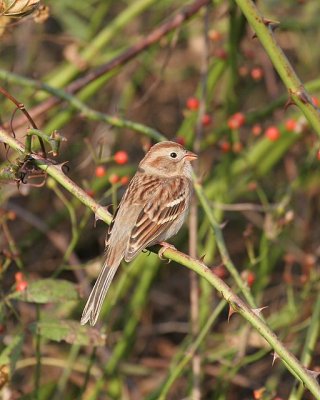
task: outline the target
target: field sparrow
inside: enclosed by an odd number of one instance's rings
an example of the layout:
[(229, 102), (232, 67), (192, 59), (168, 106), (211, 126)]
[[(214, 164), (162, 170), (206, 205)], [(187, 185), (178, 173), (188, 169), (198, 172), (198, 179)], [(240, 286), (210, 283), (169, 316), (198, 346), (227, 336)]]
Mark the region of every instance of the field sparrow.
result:
[(197, 155), (185, 149), (177, 143), (167, 141), (156, 144), (152, 147), (141, 161), (135, 175), (132, 179), (116, 211), (107, 233), (104, 264), (84, 309), (81, 320), (82, 326), (89, 321), (91, 326), (95, 325), (106, 294), (113, 278), (122, 259), (129, 262), (143, 249), (166, 240), (177, 233), (183, 224), (189, 208), (192, 192), (191, 174), (192, 170), (190, 161), (196, 159)]

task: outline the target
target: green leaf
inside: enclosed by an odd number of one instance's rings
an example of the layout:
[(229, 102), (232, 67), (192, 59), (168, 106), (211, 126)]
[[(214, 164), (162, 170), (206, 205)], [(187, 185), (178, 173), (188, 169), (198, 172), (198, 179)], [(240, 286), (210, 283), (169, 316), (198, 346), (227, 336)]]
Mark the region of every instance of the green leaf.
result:
[(47, 303), (56, 303), (75, 300), (79, 300), (79, 295), (73, 283), (64, 280), (44, 279), (29, 283), (27, 289), (21, 292), (16, 292), (10, 295), (9, 298), (27, 302), (40, 303), (40, 304)]
[(101, 333), (96, 329), (91, 327), (85, 326), (81, 326), (78, 321), (68, 320), (63, 320), (59, 321), (45, 321), (35, 322), (30, 325), (30, 330), (34, 333), (38, 334), (44, 338), (59, 342), (61, 341), (65, 341), (68, 343), (89, 346), (101, 346), (105, 345), (105, 341), (106, 335)]

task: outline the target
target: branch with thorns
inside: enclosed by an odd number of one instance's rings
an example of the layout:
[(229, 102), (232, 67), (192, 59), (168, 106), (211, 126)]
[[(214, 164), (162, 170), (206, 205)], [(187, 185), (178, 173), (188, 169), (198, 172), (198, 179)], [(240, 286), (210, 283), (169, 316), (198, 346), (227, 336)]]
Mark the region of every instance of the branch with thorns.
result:
[[(13, 121), (16, 111), (20, 110), (24, 115), (32, 127), (27, 129), (24, 151), (21, 156), (16, 159), (15, 164), (9, 161), (10, 165), (9, 169), (6, 167), (0, 171), (0, 178), (3, 173), (7, 177), (13, 176), (15, 181), (18, 185), (29, 183), (29, 179), (40, 178), (38, 177), (44, 178), (42, 182), (31, 184), (34, 186), (43, 186), (46, 180), (47, 175), (45, 171), (41, 170), (35, 162), (34, 155), (46, 162), (48, 164), (55, 164), (55, 161), (47, 157), (47, 153), (45, 147), (45, 142), (49, 144), (51, 148), (50, 152), (57, 157), (61, 141), (67, 140), (56, 131), (52, 132), (50, 136), (39, 130), (36, 124), (25, 107), (23, 103), (19, 102), (14, 96), (1, 87), (0, 88), (0, 93), (13, 103), (16, 107), (11, 117), (10, 127), (13, 138), (17, 138), (16, 137), (13, 127)], [(37, 137), (41, 150), (40, 152), (34, 152), (32, 149), (32, 140), (33, 136)], [(7, 150), (7, 160), (9, 148), (4, 141), (4, 145)]]

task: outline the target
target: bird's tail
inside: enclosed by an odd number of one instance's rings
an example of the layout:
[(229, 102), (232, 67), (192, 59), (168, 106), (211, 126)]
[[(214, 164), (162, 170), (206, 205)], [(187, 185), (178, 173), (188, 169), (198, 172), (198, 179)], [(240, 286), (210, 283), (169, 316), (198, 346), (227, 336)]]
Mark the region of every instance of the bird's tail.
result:
[(96, 324), (102, 305), (104, 300), (113, 278), (119, 266), (120, 262), (114, 263), (110, 267), (107, 263), (105, 260), (105, 262), (95, 284), (91, 292), (84, 309), (82, 315), (80, 323), (83, 325), (89, 321), (90, 325), (93, 326)]

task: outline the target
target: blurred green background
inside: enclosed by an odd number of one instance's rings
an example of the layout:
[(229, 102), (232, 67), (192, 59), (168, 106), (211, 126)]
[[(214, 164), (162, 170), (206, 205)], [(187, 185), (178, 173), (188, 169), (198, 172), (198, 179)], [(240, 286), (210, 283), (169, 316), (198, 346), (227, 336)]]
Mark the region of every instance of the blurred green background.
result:
[[(197, 174), (210, 203), (213, 215), (222, 225), (227, 248), (241, 278), (259, 306), (269, 306), (263, 313), (268, 323), (287, 347), (310, 369), (320, 370), (319, 325), (319, 212), (320, 140), (296, 106), (285, 107), (289, 95), (265, 51), (233, 1), (189, 2), (168, 0), (88, 1), (49, 0), (24, 17), (25, 1), (19, 16), (10, 14), (10, 3), (1, 0), (0, 85), (26, 107), (39, 129), (49, 135), (56, 129), (64, 138), (56, 162), (68, 162), (67, 175), (103, 206), (119, 201), (144, 152), (161, 134), (199, 152)], [(108, 294), (97, 329), (92, 329), (78, 325), (84, 303), (101, 266), (106, 225), (98, 221), (95, 226), (93, 214), (50, 178), (31, 176), (30, 170), (19, 186), (3, 173), (11, 166), (15, 171), (18, 155), (1, 145), (0, 206), (0, 267), (1, 287), (0, 320), (0, 397), (7, 399), (195, 399), (195, 388), (199, 388), (202, 399), (311, 399), (278, 359), (272, 367), (272, 355), (265, 341), (237, 314), (227, 321), (228, 309), (206, 282), (200, 280), (196, 295), (199, 301), (196, 332), (190, 316), (190, 273), (174, 263), (165, 264), (154, 254), (143, 253), (129, 265), (123, 263)], [(276, 39), (309, 92), (315, 105), (319, 105), (320, 80), (319, 76), (320, 4), (317, 0), (258, 1), (257, 6), (266, 18), (280, 23), (275, 32)], [(206, 213), (198, 206), (195, 243), (197, 255), (238, 293), (239, 289), (222, 261)], [(0, 96), (0, 123), (21, 142), (25, 141), (28, 121), (5, 96)], [(200, 4), (192, 18), (178, 23), (176, 28), (158, 36), (152, 45), (140, 50), (136, 46), (191, 8)], [(172, 241), (179, 250), (188, 253), (190, 232), (186, 226)], [(110, 69), (104, 67), (133, 48), (137, 49), (131, 59)], [(192, 361), (194, 348), (201, 365), (198, 384)], [(55, 88), (64, 100), (52, 106), (48, 102)], [(128, 162), (118, 164), (113, 156), (120, 151), (128, 153)], [(79, 89), (69, 98), (65, 95), (75, 82)]]

